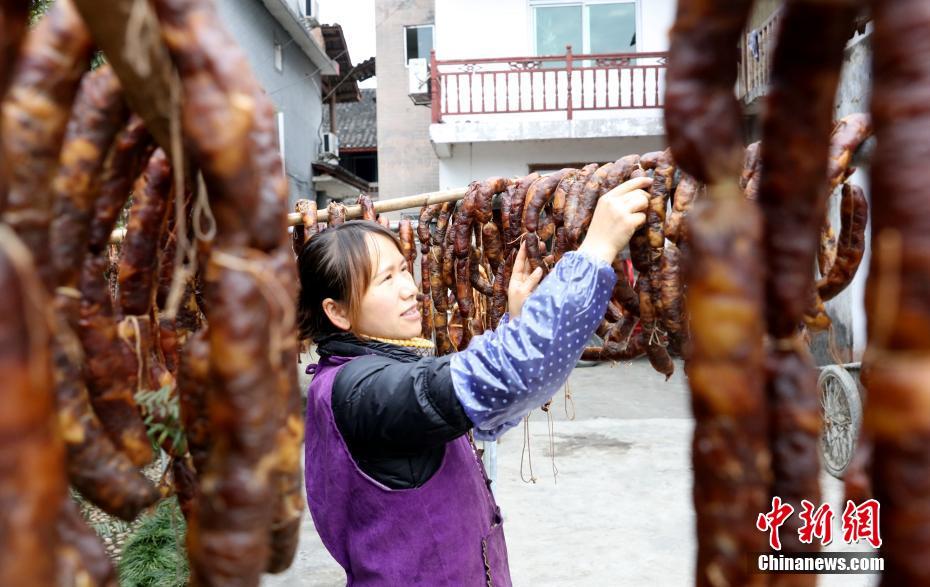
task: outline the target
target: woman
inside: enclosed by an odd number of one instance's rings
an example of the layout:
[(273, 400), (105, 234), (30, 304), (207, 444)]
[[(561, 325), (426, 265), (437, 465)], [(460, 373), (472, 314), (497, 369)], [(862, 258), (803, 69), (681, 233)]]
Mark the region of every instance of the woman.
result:
[(611, 263), (645, 219), (647, 177), (625, 183), (599, 199), (586, 238), (576, 252), (567, 253), (537, 289), (542, 271), (528, 272), (524, 245), (520, 248), (509, 288), (509, 308), (496, 329), (474, 338), (466, 349), (444, 357), (422, 356), (430, 344), (421, 338), (416, 286), (394, 234), (373, 222), (348, 222), (313, 236), (298, 258), (301, 286), (299, 305), (302, 335), (315, 341), (320, 358), (308, 394), (305, 458), (308, 505), (323, 544), (346, 571), (348, 585), (510, 585), (510, 579), (500, 515), (482, 467), (465, 433), (472, 429), (476, 438), (492, 439), (519, 422), (525, 414), (546, 402), (563, 384), (605, 312), (615, 278)]

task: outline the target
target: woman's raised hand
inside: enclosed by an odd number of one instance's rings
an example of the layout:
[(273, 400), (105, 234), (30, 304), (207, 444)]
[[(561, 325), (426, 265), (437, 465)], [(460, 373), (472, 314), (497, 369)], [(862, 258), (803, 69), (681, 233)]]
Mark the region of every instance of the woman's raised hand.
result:
[(526, 252), (526, 244), (524, 240), (521, 245), (514, 264), (508, 288), (508, 310), (512, 319), (518, 317), (525, 301), (540, 282), (543, 276), (543, 269), (539, 267), (532, 271)]
[(625, 248), (636, 229), (645, 223), (645, 211), (648, 204), (649, 196), (644, 190), (651, 186), (653, 179), (646, 177), (629, 180), (613, 189), (599, 199), (585, 238), (579, 247), (579, 251), (611, 263), (619, 252)]

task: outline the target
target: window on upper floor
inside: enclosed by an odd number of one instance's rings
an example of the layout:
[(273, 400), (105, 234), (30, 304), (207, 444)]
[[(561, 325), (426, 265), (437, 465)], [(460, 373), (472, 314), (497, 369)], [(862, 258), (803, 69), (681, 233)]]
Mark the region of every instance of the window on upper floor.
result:
[(433, 49), (433, 39), (434, 25), (405, 26), (405, 65), (409, 64), (411, 59), (420, 58), (429, 59), (431, 50)]
[(566, 45), (571, 45), (574, 53), (624, 53), (636, 51), (636, 0), (593, 0), (570, 2), (551, 0), (530, 0), (533, 22), (535, 49), (536, 55), (556, 55), (565, 53)]
[(274, 64), (275, 70), (279, 72), (283, 72), (283, 47), (279, 42), (274, 42), (274, 48), (273, 46), (274, 56)]

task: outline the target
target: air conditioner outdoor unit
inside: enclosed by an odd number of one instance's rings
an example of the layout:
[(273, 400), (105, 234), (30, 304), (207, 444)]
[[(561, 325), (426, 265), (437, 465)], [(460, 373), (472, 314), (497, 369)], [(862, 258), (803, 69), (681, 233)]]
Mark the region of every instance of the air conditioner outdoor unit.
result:
[(425, 93), (429, 90), (427, 86), (429, 79), (428, 64), (428, 60), (424, 58), (416, 58), (410, 60), (408, 64), (408, 94), (418, 94)]
[(311, 30), (320, 26), (318, 18), (318, 4), (317, 0), (304, 0), (301, 5), (301, 11), (305, 25), (308, 30)]
[(338, 137), (335, 133), (329, 132), (325, 132), (322, 136), (322, 141), (320, 153), (322, 159), (338, 159), (339, 153)]

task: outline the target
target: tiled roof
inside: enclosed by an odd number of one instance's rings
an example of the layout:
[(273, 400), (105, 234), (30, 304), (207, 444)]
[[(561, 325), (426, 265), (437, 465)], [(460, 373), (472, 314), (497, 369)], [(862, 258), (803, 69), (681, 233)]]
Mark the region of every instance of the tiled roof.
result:
[(357, 82), (351, 75), (353, 69), (347, 45), (341, 25), (337, 24), (321, 25), (321, 30), (327, 55), (333, 60), (339, 64), (339, 75), (329, 76), (323, 76), (323, 86), (324, 98), (331, 93), (335, 93), (336, 102), (353, 102), (359, 100), (359, 90)]
[[(376, 89), (371, 89), (361, 89), (361, 100), (357, 102), (345, 102), (336, 104), (336, 118), (340, 149), (365, 148), (377, 148), (377, 126)], [(324, 105), (323, 112), (323, 130), (328, 131), (330, 127), (328, 106)]]
[(338, 180), (359, 190), (367, 193), (372, 191), (372, 186), (369, 182), (345, 169), (343, 166), (317, 161), (311, 164), (314, 176), (329, 175)]

